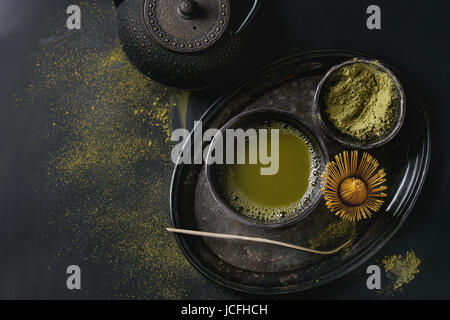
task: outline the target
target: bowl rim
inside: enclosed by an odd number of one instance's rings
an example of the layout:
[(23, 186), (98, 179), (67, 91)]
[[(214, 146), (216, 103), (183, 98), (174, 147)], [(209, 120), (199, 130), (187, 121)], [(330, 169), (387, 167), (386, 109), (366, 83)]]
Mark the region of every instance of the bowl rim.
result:
[[(403, 86), (394, 72), (388, 65), (376, 59), (372, 60), (368, 59), (354, 58), (353, 59), (345, 61), (332, 67), (323, 77), (320, 81), (315, 91), (313, 103), (314, 112), (320, 124), (321, 128), (327, 136), (336, 142), (346, 147), (363, 150), (373, 149), (386, 144), (392, 140), (399, 132), (404, 122), (406, 110), (406, 97)], [(399, 102), (398, 106), (399, 116), (396, 124), (387, 131), (389, 132), (385, 137), (373, 142), (365, 143), (356, 139), (352, 142), (347, 141), (333, 133), (330, 129), (330, 124), (324, 120), (325, 115), (323, 113), (320, 101), (322, 91), (325, 84), (336, 71), (347, 65), (355, 64), (356, 63), (362, 63), (371, 65), (388, 74), (394, 82), (396, 88), (399, 95)]]
[[(294, 214), (292, 217), (280, 222), (260, 223), (242, 216), (235, 212), (222, 198), (214, 183), (214, 179), (212, 176), (212, 168), (214, 164), (209, 164), (208, 160), (210, 156), (212, 146), (217, 135), (230, 128), (236, 123), (241, 120), (256, 114), (276, 114), (282, 117), (286, 117), (296, 124), (294, 127), (302, 132), (302, 129), (307, 131), (310, 136), (315, 139), (314, 143), (318, 149), (321, 159), (324, 163), (324, 167), (329, 161), (329, 156), (322, 139), (319, 135), (295, 115), (287, 111), (269, 108), (259, 108), (257, 109), (242, 112), (232, 118), (225, 123), (214, 136), (207, 148), (207, 155), (205, 163), (205, 172), (209, 189), (211, 192), (216, 203), (220, 205), (229, 216), (244, 224), (251, 226), (273, 229), (286, 227), (298, 222), (313, 212), (322, 198), (320, 190), (319, 189), (320, 195), (315, 197), (311, 203), (302, 212)], [(317, 185), (315, 188), (320, 188), (321, 183), (320, 176)]]

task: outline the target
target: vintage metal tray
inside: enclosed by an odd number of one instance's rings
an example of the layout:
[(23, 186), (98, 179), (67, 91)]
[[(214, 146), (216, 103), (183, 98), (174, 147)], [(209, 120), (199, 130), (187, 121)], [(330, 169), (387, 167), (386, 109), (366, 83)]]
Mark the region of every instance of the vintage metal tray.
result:
[[(389, 143), (376, 149), (369, 150), (380, 162), (387, 172), (389, 195), (382, 209), (374, 218), (358, 223), (356, 238), (348, 249), (331, 256), (321, 256), (263, 244), (180, 235), (174, 235), (182, 251), (188, 260), (206, 277), (226, 287), (245, 292), (270, 294), (296, 292), (328, 282), (345, 274), (359, 266), (375, 253), (391, 238), (408, 216), (422, 187), (428, 167), (430, 152), (430, 139), (427, 117), (419, 99), (404, 78), (393, 70), (403, 85), (406, 95), (406, 116), (404, 124), (398, 135)], [(313, 111), (313, 98), (316, 87), (323, 75), (333, 66), (354, 57), (372, 59), (373, 57), (358, 53), (343, 51), (322, 51), (293, 56), (276, 62), (263, 72), (222, 97), (212, 105), (202, 118), (204, 131), (208, 128), (219, 128), (231, 118), (241, 112), (261, 108), (271, 108), (289, 111), (305, 122), (325, 145), (331, 159), (344, 148), (326, 137)], [(171, 189), (171, 214), (173, 226), (179, 228), (262, 237), (308, 246), (308, 239), (315, 236), (328, 224), (337, 220), (326, 208), (323, 200), (309, 216), (294, 225), (281, 229), (269, 229), (246, 225), (230, 217), (215, 201), (210, 192), (203, 165), (187, 165), (178, 163), (174, 171)]]

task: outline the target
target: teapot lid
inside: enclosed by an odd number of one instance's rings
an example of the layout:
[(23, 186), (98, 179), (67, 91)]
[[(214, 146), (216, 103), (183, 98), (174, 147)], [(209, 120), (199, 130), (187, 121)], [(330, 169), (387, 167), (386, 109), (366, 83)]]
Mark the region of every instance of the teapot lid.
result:
[(183, 52), (187, 53), (199, 51), (208, 48), (218, 41), (227, 28), (230, 18), (230, 5), (229, 0), (146, 0), (144, 6), (144, 19), (148, 29), (154, 40), (164, 48), (177, 52)]

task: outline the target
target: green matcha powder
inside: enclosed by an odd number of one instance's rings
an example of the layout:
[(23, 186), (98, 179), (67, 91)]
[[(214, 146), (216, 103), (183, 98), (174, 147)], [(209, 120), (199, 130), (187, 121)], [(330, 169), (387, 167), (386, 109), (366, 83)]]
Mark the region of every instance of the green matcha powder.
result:
[(366, 63), (352, 63), (354, 64), (344, 66), (336, 72), (334, 82), (325, 98), (326, 108), (326, 113), (331, 121), (338, 130), (355, 138), (362, 141), (382, 136), (390, 128), (394, 118), (394, 103), (397, 98), (397, 94), (394, 82), (388, 73), (378, 70), (376, 67)]

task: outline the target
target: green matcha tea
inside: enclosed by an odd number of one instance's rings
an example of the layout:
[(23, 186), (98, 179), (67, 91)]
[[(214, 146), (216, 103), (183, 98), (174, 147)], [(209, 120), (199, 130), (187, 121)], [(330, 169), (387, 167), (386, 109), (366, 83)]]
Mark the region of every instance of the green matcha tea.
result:
[[(243, 164), (221, 165), (220, 183), (222, 191), (230, 204), (240, 215), (252, 220), (264, 222), (275, 222), (283, 218), (293, 215), (303, 208), (306, 199), (310, 197), (312, 186), (317, 183), (318, 173), (318, 157), (309, 140), (297, 129), (282, 123), (274, 122), (267, 126), (261, 127), (255, 126), (256, 129), (265, 128), (270, 133), (270, 129), (279, 129), (279, 168), (277, 173), (273, 175), (262, 175), (260, 169), (265, 166), (260, 163), (259, 158), (257, 164)], [(246, 144), (246, 159), (250, 159), (250, 152), (256, 152), (249, 147), (249, 140)], [(268, 133), (268, 150), (271, 150), (271, 139)]]

